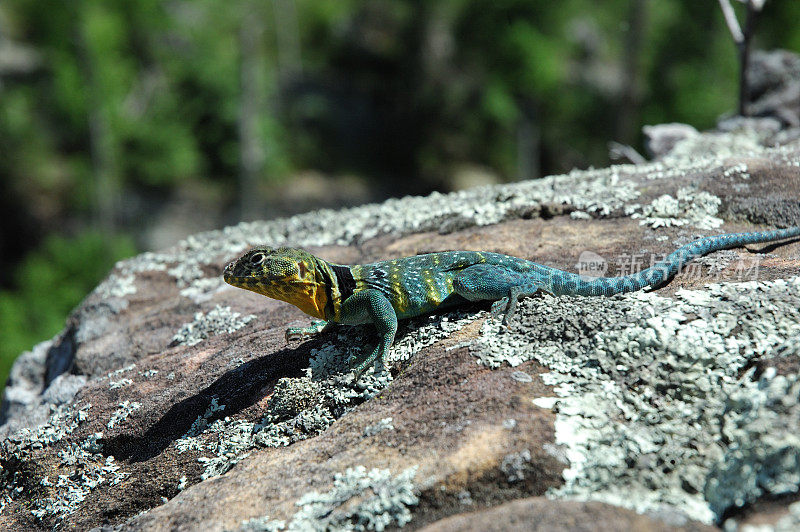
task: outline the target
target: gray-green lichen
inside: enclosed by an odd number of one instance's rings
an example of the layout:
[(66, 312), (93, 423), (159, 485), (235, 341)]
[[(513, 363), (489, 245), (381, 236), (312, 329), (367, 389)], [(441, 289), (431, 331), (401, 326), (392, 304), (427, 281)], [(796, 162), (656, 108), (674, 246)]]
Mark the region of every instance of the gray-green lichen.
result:
[(126, 378), (124, 378), (117, 381), (113, 380), (109, 381), (109, 389), (118, 389), (132, 384), (133, 380)]
[(48, 422), (34, 430), (24, 429), (6, 439), (3, 443), (2, 461), (5, 465), (0, 468), (3, 493), (0, 499), (0, 512), (17, 497), (23, 496), (25, 490), (19, 477), (19, 471), (26, 462), (35, 462), (43, 449), (60, 444), (58, 453), (59, 463), (51, 469), (55, 474), (52, 480), (48, 474), (39, 479), (40, 488), (31, 498), (32, 514), (40, 519), (47, 517), (63, 518), (77, 510), (88, 494), (102, 483), (118, 484), (127, 476), (116, 463), (113, 456), (102, 456), (101, 433), (91, 434), (79, 444), (61, 442), (63, 438), (73, 432), (87, 418), (91, 403), (78, 406), (65, 405), (55, 408)]
[[(226, 408), (213, 397), (207, 411), (197, 418), (191, 429), (175, 443), (178, 452), (197, 451), (203, 455), (198, 459), (205, 469), (200, 477), (204, 479), (225, 473), (255, 449), (285, 446), (318, 435), (348, 411), (372, 397), (392, 381), (387, 372), (376, 376), (371, 368), (358, 382), (353, 384), (347, 361), (350, 357), (363, 358), (374, 345), (374, 332), (366, 327), (340, 328), (337, 340), (323, 344), (321, 348), (313, 350), (305, 376), (297, 378), (283, 378), (278, 381), (268, 403), (267, 412), (258, 422), (226, 417), (210, 422), (210, 419)], [(423, 348), (445, 338), (478, 317), (462, 311), (456, 311), (449, 314), (425, 316), (404, 322), (396, 343), (390, 348), (387, 358), (390, 364), (406, 360)], [(374, 429), (389, 430), (390, 421)]]
[(135, 279), (135, 274), (120, 275), (112, 273), (99, 285), (95, 289), (94, 293), (103, 299), (112, 298), (125, 298), (125, 296), (136, 294), (136, 288), (134, 283)]
[(101, 454), (102, 446), (99, 441), (103, 433), (96, 433), (91, 435), (79, 445), (72, 443), (60, 451), (61, 466), (67, 466), (65, 473), (59, 474), (52, 482), (47, 475), (41, 479), (40, 483), (46, 496), (37, 498), (34, 503), (33, 515), (40, 519), (49, 516), (63, 518), (76, 511), (89, 493), (103, 483), (116, 485), (126, 478), (129, 474), (123, 471), (112, 456), (105, 457)]
[(320, 386), (306, 378), (294, 379), (282, 379), (282, 387), (277, 387), (270, 401), (267, 412), (259, 423), (255, 423), (242, 419), (222, 418), (209, 423), (210, 419), (226, 408), (214, 397), (203, 415), (199, 416), (186, 434), (174, 442), (179, 453), (195, 450), (203, 454), (211, 453), (211, 456), (202, 456), (197, 460), (204, 466), (203, 479), (223, 474), (257, 448), (285, 446), (320, 433), (335, 421), (329, 410), (313, 400), (320, 394)]
[(511, 374), (511, 379), (512, 378), (518, 382), (525, 383), (529, 383), (533, 381), (533, 377), (527, 373), (520, 371), (516, 371)]
[(243, 327), (252, 320), (256, 318), (254, 314), (243, 316), (239, 313), (234, 312), (228, 307), (217, 306), (207, 313), (197, 312), (193, 321), (183, 325), (173, 338), (173, 343), (177, 345), (192, 346), (214, 335), (233, 332)]
[(531, 460), (531, 455), (528, 449), (521, 450), (523, 451), (507, 454), (503, 459), (500, 466), (501, 471), (505, 474), (508, 481), (513, 483), (523, 480), (525, 477), (527, 467)]
[[(444, 314), (429, 315), (402, 322), (395, 342), (387, 352), (386, 360), (389, 365), (408, 360), (422, 349), (446, 338), (478, 318), (479, 314), (457, 310)], [(312, 350), (310, 365), (310, 374), (313, 379), (324, 379), (330, 376), (348, 372), (352, 366), (348, 362), (351, 357), (357, 360), (366, 357), (369, 350), (374, 348), (374, 330), (366, 327), (344, 329), (338, 336), (337, 343), (329, 342), (317, 349)]]
[(118, 378), (123, 374), (133, 370), (137, 366), (134, 364), (130, 364), (110, 372), (103, 378), (107, 378), (109, 382), (109, 389), (119, 389), (130, 385), (133, 383), (132, 379), (126, 377)]
[(267, 515), (264, 516), (243, 521), (239, 529), (240, 532), (279, 532), (285, 530), (286, 522), (282, 520), (273, 520)]
[(720, 460), (712, 467), (705, 484), (704, 495), (714, 513), (720, 515), (733, 503), (739, 507), (756, 500), (764, 494), (784, 494), (797, 492), (800, 485), (800, 377), (796, 374), (787, 376), (775, 375), (775, 368), (768, 368), (758, 380), (747, 379), (731, 391), (725, 402), (721, 431), (728, 443)]
[(131, 371), (136, 368), (136, 364), (133, 363), (117, 369), (108, 373), (106, 377), (111, 378), (117, 377), (126, 372)]
[(57, 407), (51, 407), (51, 415), (47, 422), (33, 429), (24, 428), (4, 440), (4, 450), (18, 458), (24, 456), (31, 451), (45, 448), (60, 440), (75, 430), (79, 424), (88, 418), (88, 412), (92, 405), (88, 403), (78, 405), (61, 405)]
[(363, 466), (357, 466), (335, 475), (332, 488), (326, 492), (311, 491), (302, 496), (295, 504), (301, 508), (294, 514), (289, 522), (264, 518), (251, 519), (242, 523), (240, 531), (288, 531), (292, 532), (309, 531), (363, 531), (370, 530), (381, 531), (393, 524), (402, 527), (412, 519), (410, 507), (419, 504), (413, 481), (417, 467), (409, 467), (394, 477), (388, 469), (367, 469)]
[(690, 187), (682, 187), (677, 192), (676, 198), (665, 194), (659, 197), (648, 204), (643, 206), (631, 205), (626, 208), (626, 212), (631, 214), (631, 218), (642, 218), (640, 223), (654, 228), (689, 225), (701, 229), (714, 229), (720, 226), (724, 221), (716, 216), (721, 202), (719, 198), (703, 191), (699, 191)]
[(117, 411), (113, 412), (111, 417), (107, 424), (107, 429), (112, 429), (127, 419), (129, 415), (140, 408), (141, 408), (141, 403), (133, 401), (133, 402), (127, 400), (119, 403)]
[(800, 336), (800, 279), (708, 285), (706, 291), (680, 290), (674, 300), (643, 292), (609, 298), (545, 297), (523, 301), (518, 315), (520, 322), (507, 328), (488, 320), (472, 350), (481, 362), (493, 368), (503, 363), (514, 365), (533, 358), (551, 370), (542, 378), (556, 389), (557, 400), (545, 398), (535, 404), (557, 408), (556, 441), (564, 448), (571, 467), (564, 472), (565, 485), (551, 492), (551, 496), (601, 500), (644, 512), (670, 506), (705, 522), (719, 519), (726, 509), (752, 502), (759, 497), (797, 491), (799, 482), (798, 393), (797, 375), (781, 377), (767, 370), (758, 380), (748, 368), (763, 356), (789, 356), (787, 342)]
[(195, 450), (204, 455), (197, 460), (205, 467), (201, 477), (205, 479), (225, 473), (256, 449), (286, 446), (319, 434), (326, 429), (339, 417), (354, 406), (369, 397), (366, 391), (344, 391), (339, 382), (313, 382), (307, 377), (293, 379), (281, 379), (282, 385), (277, 387), (269, 402), (267, 412), (258, 423), (227, 417), (208, 423), (209, 419), (216, 413), (224, 410), (225, 406), (217, 404), (215, 399), (203, 415), (198, 417), (188, 433), (176, 441), (176, 449), (180, 452)]
[(269, 407), (273, 415), (279, 418), (288, 418), (296, 416), (314, 405), (322, 392), (321, 385), (307, 377), (301, 378), (280, 378), (276, 384), (273, 394), (270, 400)]
[(364, 430), (364, 436), (370, 437), (375, 435), (381, 432), (389, 430), (394, 430), (393, 417), (381, 418), (378, 422), (367, 426)]
[(218, 401), (218, 397), (213, 396), (208, 407), (204, 413), (196, 418), (189, 430), (180, 438), (175, 441), (177, 450), (182, 453), (192, 449), (202, 449), (203, 445), (197, 437), (205, 431), (209, 424), (209, 419), (218, 412), (224, 411), (225, 405), (220, 405)]

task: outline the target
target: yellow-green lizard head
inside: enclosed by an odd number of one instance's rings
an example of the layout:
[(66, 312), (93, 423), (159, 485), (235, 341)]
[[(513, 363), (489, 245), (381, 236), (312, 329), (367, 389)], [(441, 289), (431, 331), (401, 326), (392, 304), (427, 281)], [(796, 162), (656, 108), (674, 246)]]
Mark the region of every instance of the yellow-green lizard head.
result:
[(284, 248), (256, 247), (246, 253), (226, 267), (223, 274), (224, 281), (228, 284), (293, 304), (311, 316), (326, 319), (325, 308), (328, 302), (324, 277), (320, 274), (317, 257), (303, 250), (294, 248)]

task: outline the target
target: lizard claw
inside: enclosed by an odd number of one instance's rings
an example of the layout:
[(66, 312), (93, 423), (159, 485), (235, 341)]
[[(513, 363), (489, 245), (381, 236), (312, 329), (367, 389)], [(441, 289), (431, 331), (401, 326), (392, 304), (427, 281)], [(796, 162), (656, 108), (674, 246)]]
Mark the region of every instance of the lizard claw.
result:
[[(505, 312), (507, 308), (509, 303), (509, 297), (505, 297), (494, 302), (491, 307), (490, 312), (491, 319), (496, 319)], [(503, 321), (505, 322), (506, 318), (504, 317)]]
[(366, 372), (367, 366), (363, 366), (365, 367), (355, 368), (353, 371), (353, 378), (351, 384), (351, 385), (355, 386), (364, 374)]
[[(388, 369), (383, 364), (376, 361), (373, 372), (373, 378), (378, 379), (385, 378), (389, 373)], [(353, 372), (353, 379), (351, 383), (353, 385), (357, 384), (364, 375), (369, 366), (368, 364), (361, 368), (356, 368)]]
[(491, 319), (496, 319), (502, 315), (502, 324), (507, 325), (512, 320), (516, 310), (516, 301), (508, 297), (505, 297), (493, 303), (490, 311)]

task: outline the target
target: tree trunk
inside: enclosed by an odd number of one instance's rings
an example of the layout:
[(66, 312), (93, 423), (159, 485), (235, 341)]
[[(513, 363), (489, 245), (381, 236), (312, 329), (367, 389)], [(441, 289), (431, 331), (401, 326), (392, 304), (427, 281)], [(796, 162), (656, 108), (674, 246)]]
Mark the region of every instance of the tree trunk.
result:
[(646, 0), (631, 0), (628, 16), (628, 28), (624, 38), (623, 55), (623, 80), (616, 122), (616, 140), (623, 144), (635, 144), (637, 140), (638, 128), (638, 118), (641, 94), (639, 74), (640, 68), (640, 52), (642, 45), (642, 39), (646, 22)]
[(87, 90), (88, 124), (90, 153), (93, 181), (94, 215), (97, 228), (107, 234), (113, 233), (116, 227), (118, 218), (117, 214), (121, 204), (119, 176), (116, 161), (113, 133), (105, 108), (104, 94), (98, 83), (97, 68), (93, 59), (86, 33), (85, 21), (79, 17), (83, 14), (78, 11), (76, 18), (78, 25), (76, 33), (77, 51), (78, 59), (86, 80)]
[(238, 125), (240, 156), (239, 195), (239, 215), (242, 220), (258, 218), (260, 203), (257, 191), (259, 177), (263, 174), (265, 163), (265, 153), (259, 125), (264, 109), (263, 68), (264, 70), (263, 22), (257, 2), (244, 2), (239, 35), (240, 49), (240, 92)]

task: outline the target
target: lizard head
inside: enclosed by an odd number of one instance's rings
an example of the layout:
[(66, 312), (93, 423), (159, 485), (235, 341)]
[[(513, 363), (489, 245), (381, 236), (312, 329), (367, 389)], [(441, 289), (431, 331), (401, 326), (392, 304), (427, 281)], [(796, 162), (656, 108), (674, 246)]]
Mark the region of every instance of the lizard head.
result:
[(318, 271), (318, 259), (313, 255), (303, 250), (294, 248), (273, 248), (262, 246), (250, 250), (226, 267), (223, 274), (224, 281), (233, 286), (291, 303), (312, 316), (324, 318), (324, 310), (327, 300), (324, 282)]

